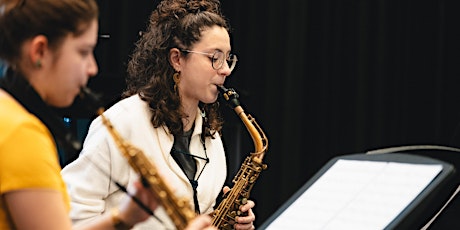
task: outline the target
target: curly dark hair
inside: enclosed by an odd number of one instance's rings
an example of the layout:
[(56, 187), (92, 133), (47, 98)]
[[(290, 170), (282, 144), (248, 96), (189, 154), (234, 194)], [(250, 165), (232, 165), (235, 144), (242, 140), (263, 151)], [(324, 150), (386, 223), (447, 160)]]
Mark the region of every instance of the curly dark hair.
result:
[[(175, 71), (169, 62), (168, 55), (171, 48), (187, 49), (200, 40), (202, 31), (216, 25), (225, 28), (230, 33), (228, 22), (221, 12), (219, 0), (163, 0), (151, 14), (147, 29), (136, 43), (135, 49), (128, 63), (127, 89), (121, 95), (125, 98), (138, 93), (142, 99), (148, 103), (153, 115), (151, 121), (155, 128), (165, 125), (173, 135), (183, 134), (182, 118), (186, 116), (181, 110), (179, 95), (174, 90), (174, 82), (172, 76)], [(209, 104), (199, 103), (199, 108), (207, 114), (203, 122), (203, 135), (212, 137), (217, 132), (221, 131), (223, 121), (218, 110), (219, 105), (217, 101)]]

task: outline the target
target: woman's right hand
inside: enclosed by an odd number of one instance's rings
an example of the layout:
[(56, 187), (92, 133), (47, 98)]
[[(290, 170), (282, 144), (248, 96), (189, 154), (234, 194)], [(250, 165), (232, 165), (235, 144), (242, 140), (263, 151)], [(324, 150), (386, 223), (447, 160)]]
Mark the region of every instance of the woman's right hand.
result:
[[(151, 215), (142, 209), (131, 197), (127, 196), (122, 202), (120, 206), (120, 210), (119, 217), (123, 222), (132, 226), (138, 223), (146, 220)], [(152, 212), (159, 206), (158, 202), (152, 192), (147, 187), (143, 186), (141, 180), (133, 182), (134, 187), (133, 191), (128, 192), (138, 199), (142, 203), (149, 208)]]
[[(119, 214), (121, 219), (128, 225), (134, 225), (145, 220), (149, 217), (149, 214), (139, 207), (140, 206), (131, 199), (132, 198), (127, 197), (121, 205)], [(133, 195), (138, 199), (144, 204), (145, 204), (153, 211), (157, 208), (159, 204), (150, 190), (142, 185), (140, 180), (134, 183)], [(203, 214), (196, 217), (190, 222), (185, 230), (217, 230), (217, 228), (212, 225), (212, 218), (208, 215)]]
[(214, 226), (212, 226), (212, 221), (210, 216), (208, 215), (203, 214), (196, 217), (188, 224), (186, 229), (184, 230), (216, 230), (218, 229)]

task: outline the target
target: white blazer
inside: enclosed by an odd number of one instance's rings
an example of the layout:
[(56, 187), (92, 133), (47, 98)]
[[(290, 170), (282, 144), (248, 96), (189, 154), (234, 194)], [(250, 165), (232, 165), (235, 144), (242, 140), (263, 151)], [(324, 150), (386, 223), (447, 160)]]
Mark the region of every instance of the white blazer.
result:
[[(118, 207), (120, 201), (124, 194), (114, 183), (114, 181), (126, 186), (137, 179), (137, 175), (131, 168), (126, 159), (119, 150), (113, 139), (102, 122), (101, 117), (97, 117), (91, 124), (81, 152), (79, 158), (65, 167), (61, 172), (71, 198), (71, 206), (70, 215), (74, 223), (90, 220), (114, 207)], [(186, 197), (193, 208), (193, 190), (186, 176), (170, 154), (174, 139), (172, 135), (167, 133), (167, 127), (153, 128), (150, 121), (151, 113), (146, 102), (141, 100), (137, 94), (115, 104), (104, 113), (124, 140), (141, 149), (157, 168), (163, 177), (175, 193), (176, 197)], [(198, 198), (201, 213), (212, 213), (215, 201), (223, 186), (226, 178), (226, 162), (223, 144), (220, 136), (216, 132), (215, 139), (206, 138), (205, 142), (207, 155), (209, 161), (198, 180)], [(146, 221), (135, 226), (135, 229), (176, 229), (163, 209), (160, 207), (155, 210), (155, 214), (164, 224), (152, 217)], [(190, 153), (205, 158), (205, 153), (200, 138), (202, 127), (202, 118), (197, 107), (197, 113), (195, 125), (190, 144)], [(197, 160), (197, 173), (205, 166), (205, 160)]]

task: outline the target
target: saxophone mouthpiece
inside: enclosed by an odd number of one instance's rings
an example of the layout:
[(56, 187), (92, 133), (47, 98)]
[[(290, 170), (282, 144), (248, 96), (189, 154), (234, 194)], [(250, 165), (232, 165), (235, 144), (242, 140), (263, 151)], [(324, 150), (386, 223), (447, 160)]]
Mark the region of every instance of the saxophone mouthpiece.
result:
[(234, 89), (230, 88), (228, 88), (228, 89), (223, 86), (217, 85), (217, 87), (222, 97), (226, 102), (228, 106), (229, 106), (233, 109), (238, 106), (240, 106), (240, 104), (239, 99), (238, 101), (239, 96)]
[(222, 85), (217, 85), (216, 84), (217, 88), (221, 94), (223, 94), (227, 91), (229, 90)]
[(91, 91), (91, 89), (85, 86), (81, 88), (79, 96), (80, 98), (83, 102), (86, 107), (91, 111), (97, 111), (98, 115), (101, 108), (103, 109), (102, 96)]

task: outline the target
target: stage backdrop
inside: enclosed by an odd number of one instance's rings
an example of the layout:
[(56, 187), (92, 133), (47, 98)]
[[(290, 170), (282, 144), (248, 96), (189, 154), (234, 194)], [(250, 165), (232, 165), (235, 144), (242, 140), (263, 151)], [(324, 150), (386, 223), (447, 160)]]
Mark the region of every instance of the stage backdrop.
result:
[[(335, 156), (394, 146), (418, 144), (428, 144), (460, 146), (460, 139), (455, 135), (460, 118), (460, 33), (459, 1), (409, 0), (392, 1), (380, 0), (371, 1), (311, 0), (264, 1), (222, 0), (222, 7), (232, 26), (233, 50), (239, 57), (237, 68), (227, 80), (227, 87), (233, 87), (239, 92), (241, 102), (247, 113), (253, 116), (268, 136), (269, 149), (263, 159), (269, 168), (262, 173), (250, 196), (256, 201), (257, 226), (261, 224), (329, 160)], [(145, 0), (116, 2), (108, 0), (99, 0), (101, 11), (101, 33), (110, 37), (100, 39), (96, 52), (101, 72), (89, 83), (92, 88), (103, 93), (107, 107), (116, 100), (124, 86), (125, 65), (140, 30), (144, 29), (150, 12), (158, 1)], [(223, 133), (229, 161), (229, 182), (233, 177), (245, 156), (254, 150), (252, 140), (239, 119), (230, 109), (223, 107), (227, 121)], [(73, 109), (74, 120), (88, 121), (92, 116)]]

